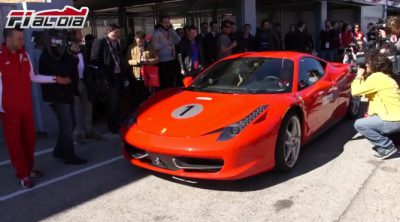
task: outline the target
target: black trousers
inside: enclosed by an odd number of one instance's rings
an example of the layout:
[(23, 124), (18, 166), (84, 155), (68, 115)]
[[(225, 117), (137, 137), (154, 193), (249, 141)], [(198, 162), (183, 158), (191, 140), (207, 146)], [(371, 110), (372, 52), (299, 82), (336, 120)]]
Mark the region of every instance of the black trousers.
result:
[(120, 115), (120, 108), (119, 110), (120, 102), (120, 96), (121, 74), (115, 74), (115, 73), (110, 75), (110, 83), (111, 87), (110, 89), (109, 96), (106, 102), (107, 118), (107, 125), (110, 132), (116, 133), (119, 131)]
[(183, 80), (182, 76), (180, 73), (179, 63), (175, 60), (174, 61), (160, 62), (158, 63), (159, 69), (160, 89), (165, 89), (170, 88), (183, 86), (182, 80)]
[(75, 154), (74, 150), (73, 137), (73, 132), (75, 125), (75, 119), (74, 115), (73, 104), (62, 104), (59, 103), (55, 104), (50, 105), (54, 112), (58, 120), (59, 124), (59, 133), (56, 146), (54, 147), (53, 154), (54, 156), (58, 156), (63, 158), (66, 160), (74, 158)]

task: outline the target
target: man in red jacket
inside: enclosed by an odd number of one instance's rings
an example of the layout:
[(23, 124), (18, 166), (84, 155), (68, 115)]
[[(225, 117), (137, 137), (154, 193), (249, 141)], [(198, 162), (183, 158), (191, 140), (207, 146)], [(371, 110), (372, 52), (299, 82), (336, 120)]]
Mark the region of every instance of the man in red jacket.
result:
[(31, 62), (28, 55), (24, 49), (24, 42), (22, 30), (18, 28), (8, 29), (3, 30), (4, 42), (0, 52), (0, 115), (2, 120), (5, 139), (11, 162), (16, 171), (16, 176), (19, 178), (22, 188), (29, 188), (33, 186), (32, 178), (42, 177), (42, 172), (37, 170), (33, 170), (34, 160), (33, 161), (35, 142), (35, 132), (32, 103), (31, 86), (31, 81), (39, 83), (54, 83), (67, 84), (72, 80), (65, 78), (51, 76), (35, 75)]

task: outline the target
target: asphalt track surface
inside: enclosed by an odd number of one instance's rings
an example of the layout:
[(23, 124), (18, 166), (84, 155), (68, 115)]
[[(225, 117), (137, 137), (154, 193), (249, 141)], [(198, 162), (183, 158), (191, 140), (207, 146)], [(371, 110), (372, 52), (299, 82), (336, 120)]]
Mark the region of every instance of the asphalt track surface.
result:
[(52, 147), (55, 143), (55, 138), (38, 138), (36, 153), (36, 168), (44, 170), (45, 174), (43, 178), (35, 180), (36, 186), (32, 189), (22, 190), (14, 176), (3, 142), (0, 149), (0, 222), (17, 221), (369, 221), (400, 221), (400, 196), (398, 192), (400, 188), (400, 155), (396, 154), (392, 159), (381, 161), (373, 157), (372, 145), (353, 130), (352, 121), (344, 120), (302, 149), (298, 164), (294, 170), (286, 174), (281, 174), (273, 171), (239, 181), (199, 181), (185, 182), (132, 166), (121, 156), (119, 136), (106, 135), (102, 141), (89, 141), (86, 145), (76, 146), (77, 154), (90, 160), (88, 164), (77, 166), (66, 165), (51, 156)]

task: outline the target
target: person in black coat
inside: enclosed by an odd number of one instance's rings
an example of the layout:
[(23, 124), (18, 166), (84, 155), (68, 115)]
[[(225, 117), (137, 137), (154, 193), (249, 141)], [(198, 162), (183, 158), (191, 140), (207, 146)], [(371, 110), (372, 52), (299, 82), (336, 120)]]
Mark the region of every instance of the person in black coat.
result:
[(261, 28), (257, 29), (255, 38), (256, 40), (257, 47), (257, 51), (270, 51), (275, 50), (276, 46), (276, 43), (274, 33), (271, 27), (271, 24), (269, 20), (264, 19), (261, 23), (260, 27)]
[(204, 69), (204, 58), (203, 49), (201, 43), (197, 38), (197, 28), (193, 25), (188, 27), (187, 38), (182, 39), (179, 45), (178, 60), (180, 64), (181, 70), (181, 74), (186, 76), (187, 75), (195, 77)]
[(313, 49), (313, 43), (311, 35), (307, 33), (307, 28), (306, 24), (302, 21), (301, 20), (298, 24), (298, 28), (295, 33), (295, 35), (293, 47), (294, 47), (293, 50), (295, 51), (307, 53), (311, 53)]
[(255, 38), (251, 33), (251, 25), (249, 24), (245, 24), (243, 29), (243, 33), (240, 33), (237, 38), (238, 47), (237, 45), (236, 49), (237, 47), (237, 52), (248, 52), (255, 51), (256, 49), (256, 45)]
[(119, 111), (119, 94), (122, 80), (123, 70), (123, 64), (122, 51), (119, 43), (120, 33), (120, 26), (116, 24), (110, 24), (107, 29), (107, 34), (104, 38), (95, 40), (92, 46), (91, 55), (91, 63), (96, 66), (97, 66), (100, 71), (107, 74), (109, 81), (109, 87), (108, 98), (106, 99), (107, 113), (107, 122), (108, 128), (111, 133), (116, 134), (119, 132), (119, 118), (120, 120)]
[(210, 21), (210, 26), (211, 30), (206, 36), (203, 43), (204, 47), (205, 65), (208, 66), (217, 61), (218, 52), (218, 48), (217, 43), (219, 35), (218, 30), (218, 25), (216, 21), (212, 21), (211, 23)]
[(74, 96), (79, 94), (77, 86), (78, 78), (78, 71), (77, 67), (78, 63), (78, 59), (72, 52), (80, 47), (73, 44), (69, 50), (66, 46), (66, 34), (59, 30), (48, 30), (46, 33), (46, 49), (42, 53), (39, 60), (39, 73), (50, 76), (57, 75), (69, 80), (71, 84), (42, 84), (42, 90), (43, 100), (50, 104), (59, 122), (59, 134), (56, 146), (54, 147), (53, 154), (54, 157), (62, 159), (67, 164), (83, 164), (88, 161), (80, 158), (75, 154), (73, 140), (73, 133), (75, 121), (73, 108)]
[(294, 50), (295, 46), (294, 47), (295, 42), (296, 34), (297, 29), (295, 24), (291, 24), (289, 30), (286, 34), (284, 39), (285, 45), (285, 50), (290, 50), (288, 51)]

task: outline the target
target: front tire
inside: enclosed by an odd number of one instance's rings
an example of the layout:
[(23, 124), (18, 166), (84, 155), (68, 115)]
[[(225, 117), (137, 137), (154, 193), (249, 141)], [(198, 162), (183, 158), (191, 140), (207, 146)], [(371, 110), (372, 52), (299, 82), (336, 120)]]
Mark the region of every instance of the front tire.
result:
[(291, 170), (295, 165), (299, 156), (301, 144), (301, 139), (302, 133), (300, 120), (298, 116), (295, 112), (289, 112), (285, 117), (281, 125), (278, 136), (275, 153), (276, 169), (281, 172), (287, 172)]

